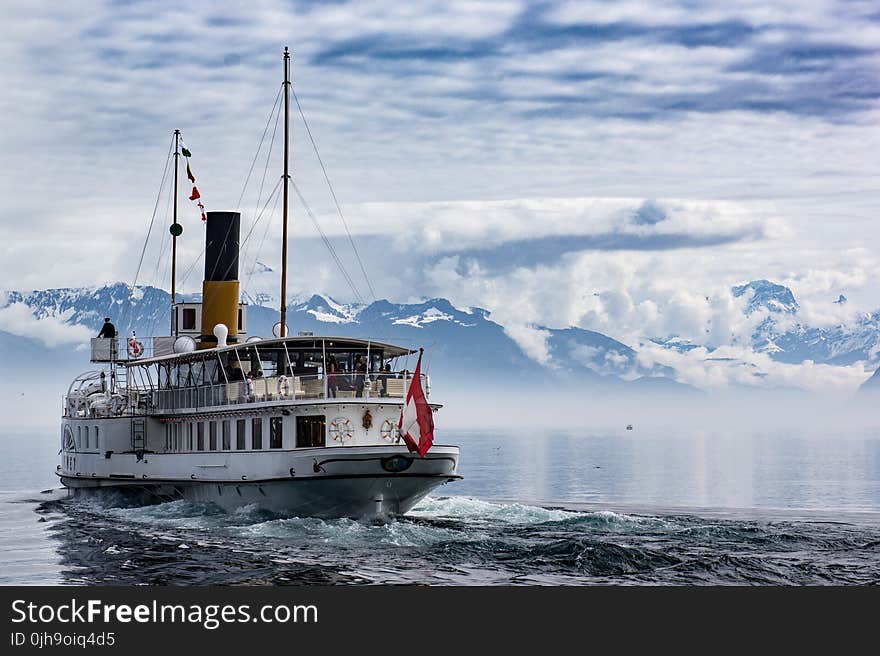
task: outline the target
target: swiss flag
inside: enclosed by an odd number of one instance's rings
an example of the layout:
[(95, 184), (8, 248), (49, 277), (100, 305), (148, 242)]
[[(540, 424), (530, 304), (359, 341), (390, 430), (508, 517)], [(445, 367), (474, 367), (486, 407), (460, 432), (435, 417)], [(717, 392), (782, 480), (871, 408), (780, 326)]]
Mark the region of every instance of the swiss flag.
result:
[(409, 450), (418, 452), (423, 458), (433, 443), (434, 424), (431, 410), (424, 393), (421, 382), (420, 369), (423, 349), (420, 349), (420, 354), (407, 395), (405, 408), (401, 412), (398, 428)]

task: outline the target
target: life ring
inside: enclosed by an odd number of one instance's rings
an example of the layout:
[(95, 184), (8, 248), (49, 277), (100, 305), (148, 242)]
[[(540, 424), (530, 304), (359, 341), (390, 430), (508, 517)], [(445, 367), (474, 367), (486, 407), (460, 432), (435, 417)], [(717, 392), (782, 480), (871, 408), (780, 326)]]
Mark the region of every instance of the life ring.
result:
[(277, 387), (277, 391), (279, 396), (285, 398), (289, 397), (291, 392), (291, 387), (290, 382), (287, 376), (283, 375), (278, 377)]
[(386, 440), (390, 442), (396, 440), (397, 436), (397, 426), (389, 419), (385, 419), (382, 424), (380, 430), (381, 437)]
[(144, 347), (142, 342), (138, 340), (134, 337), (130, 337), (127, 342), (128, 353), (130, 357), (136, 359), (142, 356), (144, 351)]
[(333, 440), (343, 443), (349, 440), (353, 437), (353, 432), (351, 428), (352, 424), (350, 419), (343, 417), (337, 417), (330, 422), (329, 432)]

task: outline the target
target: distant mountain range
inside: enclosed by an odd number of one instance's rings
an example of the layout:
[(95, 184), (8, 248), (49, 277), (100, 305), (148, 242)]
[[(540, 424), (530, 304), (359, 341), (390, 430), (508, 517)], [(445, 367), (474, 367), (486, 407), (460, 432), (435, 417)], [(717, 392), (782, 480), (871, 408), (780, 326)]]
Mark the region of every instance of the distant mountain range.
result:
[[(542, 364), (527, 356), (501, 326), (491, 320), (489, 311), (479, 308), (457, 308), (444, 298), (430, 299), (420, 303), (396, 304), (383, 299), (367, 305), (338, 303), (331, 298), (315, 295), (288, 305), (288, 321), (292, 332), (309, 331), (317, 335), (369, 337), (415, 348), (423, 346), (433, 375), (453, 377), (470, 386), (486, 382), (550, 387), (561, 381), (645, 389), (693, 390), (674, 381), (674, 371), (666, 367), (645, 367), (639, 363), (634, 349), (601, 333), (576, 328), (545, 329), (550, 359)], [(70, 288), (8, 293), (5, 305), (22, 304), (30, 309), (34, 317), (87, 326), (96, 334), (105, 316), (111, 316), (121, 334), (132, 329), (139, 335), (167, 334), (170, 294), (151, 286), (136, 287), (131, 295), (127, 285), (119, 283), (99, 288)], [(78, 361), (81, 369), (87, 368), (86, 352), (77, 352), (68, 345), (51, 350), (35, 343), (33, 339), (0, 331), (0, 359), (18, 366), (31, 366), (48, 356), (60, 362)], [(248, 305), (248, 336), (269, 336), (280, 315), (277, 309), (258, 305)]]
[[(425, 346), (433, 374), (452, 377), (470, 386), (486, 382), (552, 387), (561, 383), (607, 388), (645, 389), (683, 392), (695, 390), (676, 381), (676, 371), (665, 365), (644, 366), (635, 348), (598, 332), (572, 327), (559, 329), (535, 326), (546, 338), (546, 360), (540, 363), (528, 356), (514, 339), (482, 308), (457, 308), (447, 299), (437, 298), (403, 305), (380, 299), (367, 305), (339, 303), (326, 296), (314, 295), (287, 306), (291, 332), (310, 331), (317, 335), (358, 336), (418, 347)], [(790, 288), (765, 280), (757, 280), (732, 288), (735, 297), (747, 297), (745, 313), (766, 313), (751, 338), (751, 347), (781, 362), (798, 363), (805, 361), (844, 365), (862, 361), (876, 368), (880, 356), (880, 311), (862, 316), (855, 323), (827, 328), (813, 328), (798, 321), (799, 306)], [(135, 329), (137, 335), (168, 334), (170, 294), (152, 286), (138, 286), (130, 293), (128, 285), (120, 283), (97, 288), (68, 288), (26, 292), (8, 292), (1, 308), (22, 303), (35, 318), (86, 326), (96, 334), (105, 316), (111, 316), (121, 332)], [(86, 353), (66, 345), (48, 349), (26, 334), (5, 332), (0, 325), (0, 361), (16, 367), (32, 366), (44, 356), (83, 370), (88, 366)], [(253, 303), (248, 307), (248, 335), (269, 336), (280, 315), (277, 309)], [(650, 340), (666, 348), (682, 352), (703, 346), (674, 335)], [(880, 378), (876, 373), (867, 385), (880, 387)]]

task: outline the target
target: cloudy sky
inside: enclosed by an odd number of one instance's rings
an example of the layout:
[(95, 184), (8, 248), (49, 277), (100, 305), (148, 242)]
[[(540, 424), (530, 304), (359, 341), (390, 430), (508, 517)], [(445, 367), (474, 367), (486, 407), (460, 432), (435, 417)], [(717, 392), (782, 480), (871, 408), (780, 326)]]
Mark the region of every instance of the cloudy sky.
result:
[[(880, 9), (875, 2), (802, 0), (562, 2), (164, 2), (44, 2), (5, 0), (2, 9), (7, 36), (0, 44), (2, 261), (8, 289), (34, 289), (132, 280), (156, 200), (173, 129), (182, 129), (207, 209), (235, 209), (265, 128), (269, 127), (241, 206), (248, 240), (243, 279), (251, 292), (269, 284), (267, 275), (247, 275), (255, 259), (278, 268), (280, 215), (271, 199), (257, 226), (253, 221), (280, 176), (278, 131), (263, 183), (285, 44), (293, 51), (294, 85), (370, 279), (364, 281), (294, 105), (294, 178), (342, 260), (353, 285), (340, 273), (299, 201), (293, 196), (290, 288), (297, 294), (324, 292), (342, 300), (444, 296), (461, 306), (484, 306), (540, 358), (540, 338), (527, 327), (581, 325), (633, 343), (642, 337), (675, 334), (723, 345), (746, 326), (729, 287), (763, 277), (790, 285), (810, 322), (827, 325), (880, 306), (880, 156)], [(168, 286), (168, 194), (162, 195), (140, 280)], [(181, 278), (189, 291), (200, 284), (201, 226), (194, 206), (182, 197)], [(832, 304), (841, 292), (851, 299), (845, 306)]]

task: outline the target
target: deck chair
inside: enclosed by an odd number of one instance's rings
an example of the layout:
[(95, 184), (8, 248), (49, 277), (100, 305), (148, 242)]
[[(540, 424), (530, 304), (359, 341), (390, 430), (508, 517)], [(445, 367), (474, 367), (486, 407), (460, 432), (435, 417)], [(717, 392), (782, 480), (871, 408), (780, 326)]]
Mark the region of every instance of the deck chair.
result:
[(403, 379), (393, 378), (389, 378), (387, 381), (387, 397), (404, 397), (405, 392)]

